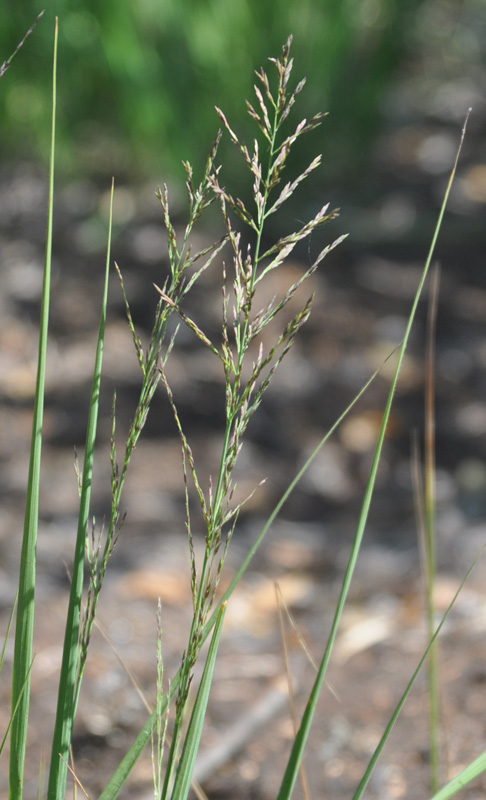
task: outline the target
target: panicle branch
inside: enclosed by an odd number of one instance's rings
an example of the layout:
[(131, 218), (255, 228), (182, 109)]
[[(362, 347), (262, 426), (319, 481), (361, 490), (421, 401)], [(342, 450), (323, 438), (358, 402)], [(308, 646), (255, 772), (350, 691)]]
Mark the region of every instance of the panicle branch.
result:
[[(297, 230), (267, 245), (266, 218), (275, 214), (322, 161), (318, 154), (299, 175), (280, 185), (291, 152), (298, 139), (321, 123), (324, 113), (302, 120), (288, 135), (281, 130), (305, 84), (304, 78), (290, 89), (293, 61), (290, 55), (292, 37), (288, 38), (279, 57), (270, 59), (276, 74), (276, 86), (262, 67), (256, 72), (255, 103), (246, 103), (248, 114), (257, 126), (257, 134), (250, 149), (239, 138), (221, 109), (215, 108), (223, 129), (240, 153), (250, 176), (253, 205), (249, 205), (224, 187), (216, 160), (222, 132), (218, 132), (209, 154), (201, 182), (197, 186), (191, 164), (183, 162), (189, 209), (188, 220), (182, 232), (172, 217), (166, 184), (157, 193), (166, 234), (169, 269), (164, 280), (154, 284), (159, 297), (151, 334), (146, 350), (137, 334), (119, 269), (128, 322), (143, 378), (140, 397), (127, 438), (122, 466), (118, 466), (115, 442), (115, 415), (113, 411), (112, 449), (112, 514), (104, 532), (105, 546), (90, 544), (88, 559), (92, 575), (92, 595), (89, 608), (95, 606), (100, 584), (120, 526), (120, 500), (128, 466), (149, 412), (150, 404), (160, 381), (165, 389), (181, 444), (182, 471), (184, 483), (185, 528), (190, 552), (193, 617), (180, 673), (168, 768), (160, 794), (161, 800), (167, 800), (177, 760), (194, 667), (200, 652), (203, 628), (212, 609), (228, 549), (241, 509), (258, 486), (243, 500), (237, 498), (234, 472), (250, 419), (257, 410), (272, 379), (311, 313), (312, 295), (288, 318), (288, 305), (325, 257), (344, 237), (340, 237), (321, 251), (315, 261), (288, 289), (258, 309), (255, 293), (270, 271), (279, 268), (303, 239), (338, 215), (337, 209), (329, 210), (329, 202)], [(169, 326), (173, 313), (222, 364), (224, 379), (224, 426), (221, 451), (215, 476), (204, 486), (167, 377), (166, 364), (177, 335)], [(186, 297), (202, 274), (215, 262), (226, 245), (231, 253), (222, 266), (222, 305), (220, 342), (208, 335), (194, 313), (188, 314), (184, 307)], [(193, 254), (190, 243), (195, 223), (215, 200), (219, 204), (225, 236)], [(197, 563), (194, 541), (194, 506), (204, 529), (204, 551)], [(262, 336), (266, 328), (277, 318), (277, 332)], [(233, 225), (234, 217), (242, 230)]]

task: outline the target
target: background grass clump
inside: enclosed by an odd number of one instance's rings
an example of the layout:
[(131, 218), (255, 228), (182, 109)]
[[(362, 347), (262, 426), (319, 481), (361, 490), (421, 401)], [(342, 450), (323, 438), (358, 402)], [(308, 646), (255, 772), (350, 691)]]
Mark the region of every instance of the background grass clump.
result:
[[(308, 90), (301, 103), (302, 114), (310, 117), (317, 106), (323, 105), (331, 114), (327, 135), (316, 148), (324, 148), (326, 160), (341, 180), (362, 164), (379, 120), (379, 106), (384, 91), (407, 49), (408, 34), (413, 27), (417, 1), (403, 4), (380, 0), (321, 3), (316, 0), (304, 0), (297, 9), (284, 0), (267, 0), (254, 4), (239, 0), (229, 4), (219, 0), (127, 4), (110, 0), (101, 7), (90, 0), (75, 4), (59, 0), (49, 6), (49, 17), (57, 13), (63, 20), (59, 43), (64, 79), (59, 86), (59, 99), (64, 112), (58, 121), (57, 143), (59, 171), (83, 176), (86, 172), (132, 176), (176, 173), (181, 159), (201, 163), (214, 128), (213, 105), (220, 104), (246, 137), (250, 130), (239, 98), (250, 96), (254, 64), (263, 63), (269, 51), (276, 51), (291, 29), (295, 37), (294, 50), (302, 73), (308, 77)], [(34, 153), (47, 159), (48, 145), (49, 96), (47, 91), (49, 26), (44, 23), (1, 95), (0, 112), (6, 122), (0, 134), (1, 150), (26, 158)], [(5, 7), (0, 30), (1, 52), (11, 52), (17, 43), (20, 25), (28, 26), (39, 11), (31, 0), (11, 14)], [(297, 170), (303, 166), (303, 155), (295, 152)], [(224, 158), (231, 158), (231, 150), (223, 145)]]

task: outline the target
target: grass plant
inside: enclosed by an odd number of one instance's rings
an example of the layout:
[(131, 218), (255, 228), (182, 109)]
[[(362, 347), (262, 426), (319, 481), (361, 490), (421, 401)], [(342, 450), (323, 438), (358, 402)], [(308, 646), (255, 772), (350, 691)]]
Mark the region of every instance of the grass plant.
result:
[[(121, 269), (116, 266), (141, 376), (140, 394), (120, 457), (116, 395), (113, 399), (111, 450), (111, 505), (104, 524), (97, 523), (90, 512), (90, 496), (100, 394), (110, 258), (111, 214), (97, 348), (95, 353), (84, 462), (78, 469), (80, 503), (54, 733), (51, 751), (47, 797), (52, 800), (65, 798), (68, 772), (77, 775), (71, 745), (83, 674), (103, 582), (124, 521), (122, 501), (127, 472), (158, 388), (166, 392), (180, 441), (185, 497), (185, 528), (190, 556), (192, 618), (179, 670), (170, 679), (165, 677), (160, 616), (157, 650), (157, 696), (154, 710), (100, 795), (100, 800), (116, 799), (148, 741), (152, 742), (155, 798), (185, 800), (190, 790), (192, 773), (201, 737), (227, 602), (284, 503), (329, 437), (374, 378), (374, 374), (327, 433), (281, 497), (221, 599), (216, 594), (243, 502), (235, 500), (235, 469), (249, 423), (263, 401), (266, 390), (311, 312), (312, 294), (285, 324), (282, 315), (342, 236), (325, 246), (305, 273), (282, 294), (259, 308), (255, 292), (273, 270), (278, 270), (299, 243), (338, 214), (326, 204), (304, 225), (269, 244), (267, 240), (266, 223), (319, 165), (320, 157), (313, 158), (302, 174), (283, 182), (287, 158), (299, 138), (322, 123), (323, 113), (290, 126), (291, 114), (305, 81), (292, 88), (291, 36), (277, 58), (271, 58), (272, 72), (256, 71), (255, 102), (246, 106), (258, 132), (251, 148), (239, 139), (222, 110), (217, 110), (222, 126), (242, 158), (250, 178), (253, 195), (252, 207), (233, 195), (218, 161), (219, 132), (211, 149), (201, 181), (196, 183), (191, 165), (185, 162), (188, 220), (181, 236), (171, 214), (167, 186), (157, 192), (167, 236), (169, 268), (165, 281), (154, 289), (157, 301), (149, 342), (144, 346), (135, 327)], [(57, 27), (54, 50), (52, 136), (46, 251), (32, 445), (16, 619), (10, 741), (10, 798), (19, 800), (24, 796), (23, 778), (29, 710), (37, 530), (44, 387), (47, 350), (54, 183)], [(201, 476), (166, 368), (177, 341), (182, 325), (216, 361), (224, 378), (221, 403), (225, 411), (219, 460), (209, 483)], [(330, 633), (285, 769), (277, 800), (287, 800), (291, 797), (340, 624), (363, 539), (393, 399), (412, 326), (437, 239), (455, 169), (455, 164), (409, 317), (403, 341), (395, 354), (396, 362), (364, 498)], [(204, 331), (203, 323), (186, 312), (186, 299), (204, 271), (221, 269), (221, 324), (218, 338)], [(437, 627), (431, 627), (428, 643), (352, 799), (361, 798), (373, 770), (422, 665), (432, 650), (451, 605)], [(210, 205), (219, 206), (224, 234), (211, 245), (195, 252), (190, 244), (194, 230)], [(486, 769), (485, 753), (433, 797), (453, 797), (465, 783)], [(195, 546), (196, 527), (204, 529), (204, 547), (200, 560)], [(191, 692), (198, 663), (204, 662), (197, 692)], [(211, 640), (207, 652), (202, 649), (207, 638)]]

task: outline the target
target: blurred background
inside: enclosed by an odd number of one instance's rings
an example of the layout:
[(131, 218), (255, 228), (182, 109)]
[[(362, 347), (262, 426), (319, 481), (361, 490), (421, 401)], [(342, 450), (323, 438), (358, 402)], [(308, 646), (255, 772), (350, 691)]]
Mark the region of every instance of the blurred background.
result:
[[(405, 4), (388, 0), (303, 0), (297, 7), (284, 0), (262, 2), (206, 0), (161, 3), (154, 0), (126, 3), (109, 0), (101, 7), (92, 0), (76, 2), (56, 0), (48, 5), (46, 14), (3, 85), (0, 100), (2, 116), (1, 146), (4, 154), (18, 158), (47, 157), (49, 132), (51, 51), (54, 16), (60, 18), (59, 65), (58, 167), (64, 175), (114, 174), (135, 178), (178, 172), (181, 159), (201, 164), (218, 125), (213, 106), (217, 103), (243, 132), (250, 130), (243, 100), (252, 96), (253, 70), (265, 63), (270, 54), (277, 54), (291, 32), (294, 37), (293, 51), (296, 61), (296, 78), (307, 76), (307, 88), (300, 100), (300, 112), (309, 117), (319, 109), (330, 112), (324, 129), (315, 135), (325, 153), (326, 180), (354, 180), (366, 162), (371, 144), (390, 115), (397, 124), (407, 110), (406, 93), (419, 91), (423, 102), (434, 100), (436, 114), (462, 120), (464, 109), (474, 96), (473, 77), (479, 77), (484, 55), (484, 4), (479, 0), (411, 0)], [(1, 52), (10, 54), (39, 11), (39, 6), (29, 0), (20, 8), (5, 0), (0, 37)], [(403, 90), (397, 92), (397, 81), (405, 82)]]
[[(307, 85), (299, 100), (297, 113), (308, 118), (319, 110), (329, 112), (322, 126), (307, 137), (306, 146), (294, 149), (292, 167), (296, 172), (308, 165), (307, 152), (323, 152), (323, 167), (309, 179), (299, 199), (303, 213), (321, 199), (323, 186), (343, 208), (345, 229), (352, 222), (354, 242), (384, 237), (414, 241), (421, 234), (426, 239), (441, 195), (467, 109), (473, 107), (466, 150), (474, 162), (458, 182), (453, 210), (471, 235), (478, 230), (476, 212), (482, 211), (486, 193), (484, 169), (474, 135), (484, 129), (485, 101), (484, 97), (485, 9), (483, 0), (334, 0), (304, 0), (295, 6), (286, 0), (265, 0), (259, 4), (243, 0), (184, 0), (180, 3), (145, 0), (135, 3), (106, 2), (54, 0), (3, 80), (0, 95), (2, 169), (16, 161), (46, 164), (49, 146), (51, 53), (55, 15), (60, 18), (57, 137), (57, 179), (106, 182), (115, 174), (118, 184), (144, 180), (182, 183), (182, 159), (201, 169), (219, 124), (213, 106), (220, 105), (243, 139), (255, 136), (243, 102), (253, 97), (254, 70), (278, 53), (291, 32), (294, 38), (295, 81), (306, 75)], [(19, 7), (5, 0), (0, 37), (1, 52), (9, 55), (40, 10), (31, 0)], [(229, 165), (233, 183), (245, 195), (241, 158), (225, 139), (220, 156)], [(451, 237), (456, 238), (457, 218), (447, 226)]]
[[(340, 218), (314, 236), (269, 283), (270, 297), (303, 272), (324, 245), (346, 231), (351, 236), (327, 258), (311, 286), (316, 295), (313, 313), (256, 416), (240, 460), (239, 484), (244, 494), (266, 476), (267, 480), (244, 510), (233, 550), (237, 563), (264, 517), (308, 454), (376, 368), (400, 341), (469, 108), (468, 130), (436, 255), (441, 271), (436, 355), (439, 563), (446, 572), (462, 575), (483, 542), (486, 511), (486, 294), (484, 260), (486, 240), (486, 3), (482, 0), (234, 0), (103, 0), (54, 0), (0, 82), (0, 496), (0, 601), (7, 610), (14, 595), (20, 532), (27, 470), (45, 228), (54, 17), (60, 17), (53, 296), (39, 548), (40, 594), (54, 616), (67, 583), (63, 559), (69, 564), (77, 501), (71, 450), (83, 444), (105, 247), (110, 176), (116, 177), (114, 257), (122, 269), (137, 328), (144, 338), (151, 328), (156, 298), (151, 284), (162, 282), (167, 268), (162, 213), (153, 193), (162, 182), (168, 182), (174, 216), (184, 223), (183, 160), (190, 160), (199, 176), (219, 124), (213, 106), (222, 108), (234, 130), (250, 143), (255, 134), (243, 101), (253, 98), (254, 69), (265, 66), (293, 33), (294, 85), (305, 75), (308, 83), (296, 102), (293, 124), (320, 111), (329, 112), (322, 125), (294, 147), (288, 177), (304, 169), (317, 152), (324, 161), (273, 221), (272, 238), (296, 229), (327, 201), (341, 209)], [(316, 461), (288, 503), (259, 564), (265, 575), (287, 581), (287, 595), (314, 639), (322, 639), (320, 609), (341, 576), (371, 460), (391, 374), (386, 368)], [(172, 593), (168, 605), (187, 600), (168, 576), (185, 575), (179, 442), (161, 392), (137, 451), (125, 498), (129, 516), (115, 555), (115, 568), (105, 610), (115, 640), (143, 675), (152, 628), (140, 623), (142, 603), (154, 604), (163, 576)], [(411, 464), (411, 440), (423, 436), (424, 349), (427, 299), (421, 305), (396, 398), (355, 592), (360, 604), (375, 596), (377, 585), (390, 609), (397, 598), (408, 604), (418, 570)], [(184, 331), (172, 357), (174, 392), (203, 472), (214, 473), (221, 429), (221, 377)], [(120, 438), (129, 424), (139, 389), (138, 368), (125, 321), (123, 299), (115, 278), (111, 288), (100, 437), (100, 463), (109, 464), (111, 391), (117, 389)], [(122, 689), (107, 655), (97, 655), (112, 683), (96, 684), (91, 702), (107, 704), (105, 724), (89, 712), (81, 723), (87, 775), (94, 775), (91, 757), (105, 743), (104, 760), (117, 759), (124, 738), (144, 715), (139, 710), (118, 719)], [(0, 14), (0, 62), (11, 54), (42, 8), (31, 0), (4, 0)], [(202, 328), (218, 329), (219, 274), (205, 276), (190, 306)], [(220, 151), (225, 183), (246, 200), (252, 191), (236, 149), (224, 137)], [(253, 575), (244, 624), (255, 638), (243, 643), (247, 649), (269, 646), (255, 643), (272, 606), (264, 592), (258, 609)], [(106, 513), (110, 477), (101, 465), (94, 487), (93, 509), (100, 520)], [(44, 645), (44, 676), (56, 670), (49, 658), (52, 633), (48, 625), (38, 633)], [(221, 234), (216, 222), (199, 233), (203, 243)], [(306, 579), (292, 584), (295, 567)], [(177, 647), (177, 626), (170, 632)]]
[[(397, 71), (405, 69), (411, 53), (421, 43), (419, 31), (441, 22), (473, 30), (475, 4), (410, 2), (405, 4), (388, 0), (304, 1), (295, 7), (286, 0), (259, 3), (188, 0), (165, 3), (149, 0), (133, 3), (106, 2), (101, 9), (96, 1), (73, 2), (61, 1), (50, 3), (45, 17), (17, 62), (1, 97), (3, 149), (16, 157), (45, 156), (48, 151), (50, 55), (54, 15), (60, 16), (59, 74), (59, 106), (60, 166), (65, 174), (115, 174), (138, 178), (159, 171), (177, 173), (182, 159), (201, 164), (217, 127), (214, 104), (221, 106), (239, 129), (248, 130), (244, 99), (252, 96), (253, 71), (279, 50), (291, 32), (294, 37), (293, 53), (297, 62), (297, 77), (307, 76), (309, 82), (299, 109), (308, 116), (323, 108), (330, 113), (325, 136), (320, 135), (335, 177), (352, 174), (362, 162), (381, 122), (383, 97)], [(0, 36), (2, 52), (11, 52), (40, 9), (30, 0), (10, 14), (6, 3)], [(451, 71), (464, 56), (474, 61), (470, 44), (458, 30), (451, 49), (450, 30), (433, 31), (431, 48), (447, 55), (445, 67)]]
[[(457, 422), (456, 395), (467, 407), (469, 387), (483, 386), (484, 352), (470, 345), (483, 321), (486, 182), (486, 158), (484, 153), (486, 12), (483, 0), (341, 0), (263, 1), (188, 0), (162, 3), (152, 0), (134, 3), (53, 1), (0, 83), (3, 260), (5, 292), (12, 297), (7, 312), (34, 324), (40, 287), (40, 256), (44, 233), (45, 170), (49, 144), (51, 63), (54, 17), (60, 19), (57, 130), (56, 287), (52, 334), (67, 339), (95, 324), (97, 311), (89, 301), (105, 246), (108, 186), (112, 175), (117, 179), (114, 255), (127, 275), (137, 324), (149, 329), (153, 310), (151, 279), (158, 280), (164, 257), (164, 236), (154, 190), (164, 180), (170, 184), (174, 214), (184, 216), (183, 159), (191, 161), (199, 175), (218, 126), (214, 105), (219, 105), (243, 140), (251, 141), (255, 134), (243, 100), (253, 97), (254, 70), (279, 53), (289, 33), (293, 33), (294, 83), (307, 76), (291, 125), (321, 110), (329, 112), (322, 125), (294, 147), (288, 175), (302, 171), (316, 153), (323, 152), (323, 164), (272, 221), (271, 236), (278, 236), (308, 219), (325, 200), (342, 209), (338, 221), (314, 236), (295, 253), (302, 269), (325, 242), (346, 231), (351, 235), (322, 268), (319, 286), (322, 296), (301, 346), (311, 362), (308, 384), (311, 424), (330, 425), (346, 399), (338, 391), (324, 410), (317, 399), (323, 385), (329, 395), (332, 369), (348, 374), (355, 390), (400, 338), (415, 283), (428, 246), (468, 108), (472, 111), (457, 178), (436, 255), (443, 268), (442, 311), (439, 315), (438, 392), (445, 381), (440, 407), (445, 427), (438, 430), (438, 457), (453, 474), (466, 459), (482, 492), (486, 485), (483, 466), (484, 442), (476, 433), (486, 432), (486, 407), (472, 397), (474, 417), (464, 411)], [(20, 8), (5, 0), (0, 36), (0, 52), (8, 58), (40, 10), (31, 0)], [(415, 412), (395, 428), (401, 454), (408, 450), (411, 426), (421, 429), (423, 322), (419, 318), (416, 336), (415, 394), (406, 395)], [(239, 154), (225, 136), (220, 149), (224, 181), (247, 201), (252, 191)], [(17, 366), (6, 383), (6, 395), (28, 395)], [(192, 404), (196, 417), (206, 403), (210, 417), (211, 402), (200, 398)], [(116, 287), (111, 302), (122, 317), (123, 305)], [(300, 430), (294, 437), (295, 456), (305, 436)]]

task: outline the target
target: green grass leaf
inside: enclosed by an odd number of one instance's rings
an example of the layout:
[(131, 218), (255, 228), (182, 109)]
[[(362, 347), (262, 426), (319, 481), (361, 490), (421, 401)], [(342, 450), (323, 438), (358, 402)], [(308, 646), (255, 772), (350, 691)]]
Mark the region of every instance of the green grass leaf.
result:
[(219, 610), (201, 680), (185, 738), (181, 755), (176, 774), (172, 795), (172, 800), (186, 800), (191, 784), (191, 780), (205, 718), (207, 705), (223, 622), (226, 606), (225, 602)]
[[(17, 594), (10, 614), (0, 656), (0, 672), (1, 672), (3, 665), (10, 630), (14, 617), (17, 606), (18, 594)], [(11, 709), (10, 718), (4, 736), (0, 745), (0, 755), (1, 755), (11, 727), (12, 722), (16, 712), (16, 708)], [(18, 702), (20, 702), (20, 698), (19, 696)]]
[(2, 648), (0, 656), (0, 672), (1, 672), (3, 665), (7, 644), (10, 631), (15, 614), (17, 606), (18, 597), (18, 593), (17, 593), (10, 613), (6, 631)]
[[(466, 119), (456, 158), (442, 204), (430, 247), (408, 319), (404, 337), (399, 349), (397, 362), (385, 409), (358, 523), (350, 555), (326, 648), (307, 704), (290, 755), (278, 795), (276, 800), (289, 800), (296, 781), (317, 703), (324, 681), (353, 575), (362, 541), (374, 490), (375, 482), (394, 395), (415, 315), (433, 255), (448, 199), (465, 133)], [(385, 742), (393, 726), (387, 729)], [(362, 795), (356, 794), (354, 800)]]
[(386, 727), (385, 731), (353, 796), (352, 800), (360, 800), (366, 788), (374, 768), (407, 698), (424, 663), (427, 657), (433, 648), (437, 638), (446, 620), (465, 584), (483, 552), (481, 551), (467, 572), (434, 633), (400, 699)]
[(486, 771), (486, 751), (485, 751), (467, 766), (454, 778), (433, 796), (430, 800), (447, 800), (455, 795), (474, 779)]
[(89, 410), (76, 540), (69, 603), (66, 622), (55, 726), (52, 744), (48, 794), (49, 798), (64, 798), (65, 792), (69, 752), (81, 681), (81, 676), (79, 671), (81, 658), (79, 637), (81, 614), (81, 605), (84, 577), (86, 533), (88, 529), (94, 455), (98, 417), (101, 375), (107, 307), (113, 212), (114, 185), (112, 181), (110, 204), (107, 248), (104, 286)]
[(34, 618), (34, 603), (38, 522), (39, 490), (44, 402), (52, 255), (53, 201), (55, 143), (56, 91), (58, 27), (56, 19), (54, 39), (51, 134), (47, 227), (39, 338), (38, 359), (30, 458), (18, 592), (18, 605), (16, 623), (11, 701), (12, 705), (11, 745), (10, 750), (10, 800), (20, 800), (23, 792), (23, 779), (30, 699), (30, 672), (31, 668)]

